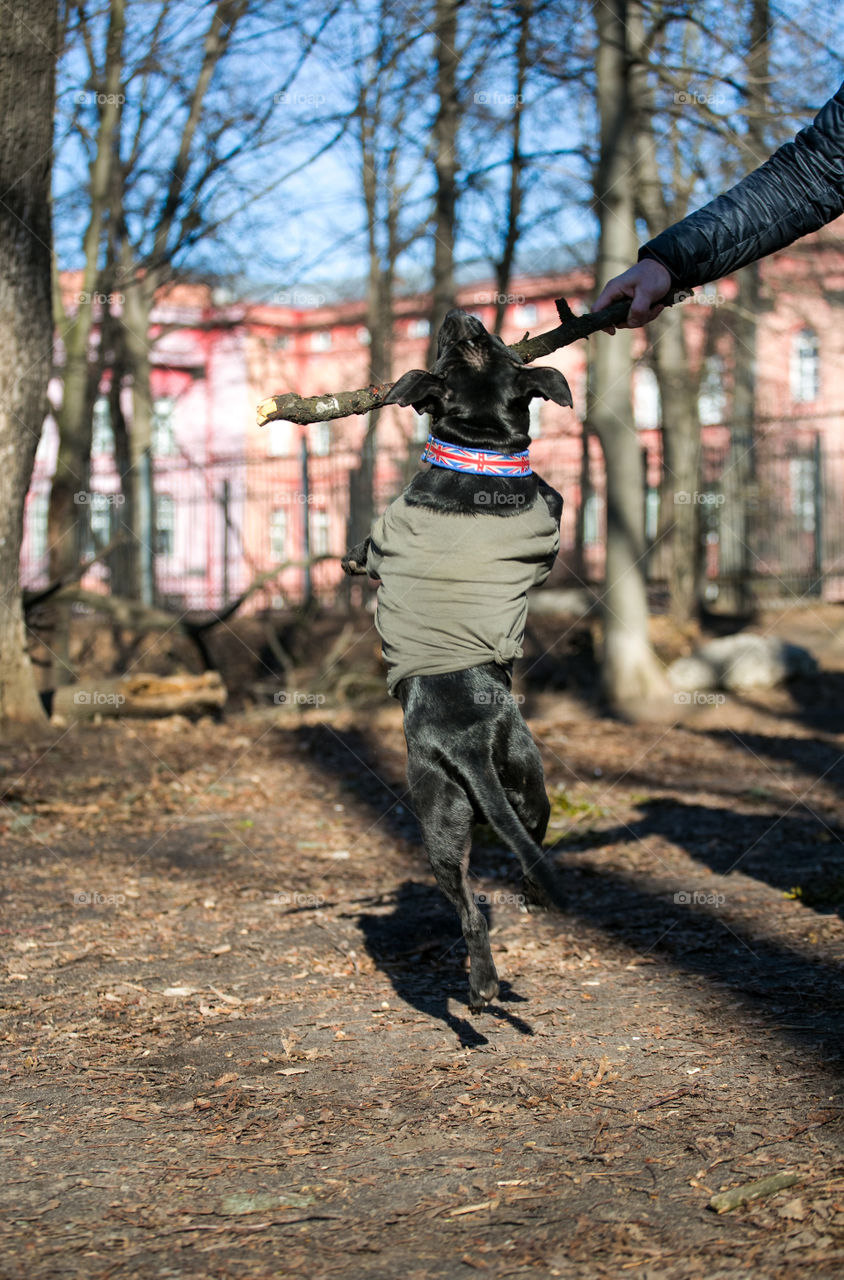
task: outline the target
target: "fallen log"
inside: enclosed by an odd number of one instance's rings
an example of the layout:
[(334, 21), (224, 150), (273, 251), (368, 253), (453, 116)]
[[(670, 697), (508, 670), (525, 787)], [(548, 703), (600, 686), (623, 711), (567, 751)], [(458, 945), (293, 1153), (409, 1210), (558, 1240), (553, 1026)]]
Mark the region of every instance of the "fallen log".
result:
[(219, 712), (226, 703), (227, 691), (218, 672), (208, 671), (199, 675), (185, 673), (172, 676), (138, 673), (115, 679), (89, 681), (61, 687), (54, 692), (52, 713), (68, 721), (90, 720), (96, 717), (143, 717), (152, 718), (176, 714), (196, 716)]
[[(257, 405), (257, 420), (259, 427), (278, 418), (301, 425), (332, 420), (346, 416), (364, 414), (380, 407), (393, 383), (385, 383), (355, 390), (305, 397), (290, 393), (269, 397)], [(630, 299), (616, 302), (599, 312), (576, 316), (565, 299), (560, 297), (555, 303), (561, 323), (554, 329), (511, 345), (510, 350), (525, 364), (608, 327), (619, 324), (626, 318), (630, 305)]]

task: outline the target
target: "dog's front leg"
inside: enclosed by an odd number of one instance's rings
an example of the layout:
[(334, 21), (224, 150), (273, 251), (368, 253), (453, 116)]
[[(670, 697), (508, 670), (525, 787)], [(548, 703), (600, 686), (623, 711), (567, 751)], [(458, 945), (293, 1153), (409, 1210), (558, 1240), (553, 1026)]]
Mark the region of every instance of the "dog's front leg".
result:
[(370, 537), (366, 539), (349, 550), (341, 561), (341, 566), (344, 572), (350, 575), (361, 575), (367, 572), (366, 566), (370, 543)]

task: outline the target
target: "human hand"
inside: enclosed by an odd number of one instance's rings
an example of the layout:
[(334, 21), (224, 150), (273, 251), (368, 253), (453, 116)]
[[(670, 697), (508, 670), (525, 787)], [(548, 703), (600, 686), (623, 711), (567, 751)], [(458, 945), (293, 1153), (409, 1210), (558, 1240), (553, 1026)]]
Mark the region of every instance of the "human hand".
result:
[[(645, 258), (607, 283), (591, 308), (592, 312), (600, 311), (614, 302), (629, 297), (632, 301), (626, 321), (617, 326), (623, 328), (637, 328), (648, 323), (661, 313), (664, 307), (660, 302), (671, 288), (671, 276), (667, 269), (655, 259)], [(610, 326), (605, 331), (611, 334), (615, 333), (615, 327)]]

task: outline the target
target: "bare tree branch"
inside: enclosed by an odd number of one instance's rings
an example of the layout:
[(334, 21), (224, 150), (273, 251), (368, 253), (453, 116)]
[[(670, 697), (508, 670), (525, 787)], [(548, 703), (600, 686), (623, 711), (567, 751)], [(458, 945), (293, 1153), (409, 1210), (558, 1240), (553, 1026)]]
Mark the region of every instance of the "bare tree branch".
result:
[(73, 571), (54, 580), (42, 588), (30, 590), (24, 590), (23, 597), (25, 612), (29, 611), (83, 578), (90, 568), (104, 560), (118, 547), (126, 541), (125, 535), (121, 533), (111, 540), (91, 557), (80, 565)]

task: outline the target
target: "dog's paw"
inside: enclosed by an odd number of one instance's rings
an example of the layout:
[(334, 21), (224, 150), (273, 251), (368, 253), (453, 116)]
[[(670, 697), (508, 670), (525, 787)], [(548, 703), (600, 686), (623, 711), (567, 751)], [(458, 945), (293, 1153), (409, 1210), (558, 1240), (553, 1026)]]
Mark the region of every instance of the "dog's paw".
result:
[(370, 543), (370, 539), (368, 538), (349, 549), (341, 560), (341, 566), (344, 572), (349, 575), (362, 575), (367, 573), (367, 561)]
[(537, 913), (542, 911), (559, 910), (558, 903), (553, 900), (548, 893), (540, 884), (533, 880), (525, 877), (522, 882), (523, 898), (522, 909), (530, 913)]
[(497, 998), (499, 994), (499, 984), (497, 976), (476, 987), (470, 983), (469, 1000), (469, 1008), (472, 1013), (482, 1013), (489, 1003)]

